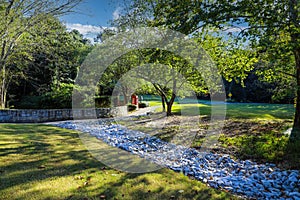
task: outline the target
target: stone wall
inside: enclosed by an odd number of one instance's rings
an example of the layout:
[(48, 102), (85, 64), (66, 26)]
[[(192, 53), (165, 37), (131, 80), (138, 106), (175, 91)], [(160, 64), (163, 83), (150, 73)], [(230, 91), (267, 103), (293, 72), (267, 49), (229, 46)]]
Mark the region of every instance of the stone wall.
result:
[(77, 119), (89, 119), (102, 118), (116, 116), (123, 116), (127, 114), (127, 106), (120, 106), (122, 107), (110, 108), (84, 109), (41, 109), (37, 110), (33, 109), (18, 109), (4, 110), (0, 110), (0, 123), (33, 123), (44, 122), (57, 121)]

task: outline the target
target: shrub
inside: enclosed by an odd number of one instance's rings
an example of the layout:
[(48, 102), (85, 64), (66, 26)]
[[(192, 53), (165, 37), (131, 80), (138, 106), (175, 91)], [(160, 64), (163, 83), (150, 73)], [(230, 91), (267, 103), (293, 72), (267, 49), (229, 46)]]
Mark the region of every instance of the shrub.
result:
[(149, 103), (146, 103), (142, 102), (144, 103), (139, 103), (139, 108), (144, 108), (149, 106)]
[(42, 101), (43, 101), (43, 97), (41, 96), (23, 96), (19, 102), (14, 102), (14, 107), (17, 109), (39, 109)]
[(137, 109), (137, 106), (133, 104), (129, 104), (128, 107), (128, 111), (133, 111)]
[(111, 101), (110, 96), (106, 95), (108, 96), (102, 95), (104, 96), (96, 96), (95, 101), (95, 105), (97, 108), (101, 108), (105, 107), (103, 108), (107, 107), (111, 107)]

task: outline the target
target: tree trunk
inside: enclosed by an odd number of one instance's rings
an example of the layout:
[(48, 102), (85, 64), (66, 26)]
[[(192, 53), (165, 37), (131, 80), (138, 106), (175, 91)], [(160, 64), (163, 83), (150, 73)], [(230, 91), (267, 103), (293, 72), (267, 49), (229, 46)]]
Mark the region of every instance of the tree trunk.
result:
[(169, 102), (167, 102), (167, 116), (171, 116), (172, 114), (172, 104), (169, 100)]
[(293, 129), (291, 134), (291, 138), (294, 139), (300, 139), (300, 48), (299, 48), (294, 51), (294, 52), (296, 64), (296, 70), (297, 86), (296, 91), (297, 89), (296, 106), (296, 107), (294, 119)]
[(161, 96), (162, 108), (164, 113), (166, 111), (165, 102), (165, 100), (163, 96)]
[(176, 97), (177, 96), (173, 93), (171, 98), (170, 101), (166, 101), (167, 105), (167, 116), (171, 116), (172, 114), (172, 108), (174, 101)]
[(122, 89), (122, 93), (124, 97), (123, 104), (124, 106), (128, 104), (129, 102), (129, 98), (127, 97), (127, 93), (123, 90)]
[(1, 97), (0, 102), (1, 100), (0, 104), (2, 110), (3, 109), (6, 107), (6, 96), (5, 87), (4, 89), (1, 85)]
[(6, 106), (6, 96), (7, 92), (6, 83), (6, 72), (5, 67), (3, 64), (3, 69), (1, 71), (1, 78), (0, 82), (1, 84), (0, 88), (1, 86), (0, 91), (0, 103), (1, 109), (4, 109)]
[(6, 94), (7, 94), (5, 86), (2, 85), (1, 88), (1, 92), (0, 103), (1, 109), (7, 108), (6, 107)]

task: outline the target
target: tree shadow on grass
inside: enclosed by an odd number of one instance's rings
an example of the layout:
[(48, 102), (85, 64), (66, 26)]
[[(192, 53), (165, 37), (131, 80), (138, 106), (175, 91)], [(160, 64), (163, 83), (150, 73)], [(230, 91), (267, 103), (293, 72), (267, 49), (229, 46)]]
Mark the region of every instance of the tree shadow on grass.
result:
[[(212, 197), (212, 193), (217, 195), (221, 193), (220, 191), (205, 188), (200, 186), (196, 189), (193, 186), (190, 182), (187, 177), (180, 176), (174, 179), (170, 179), (171, 173), (166, 172), (166, 170), (162, 170), (153, 173), (137, 175), (133, 174), (128, 174), (123, 177), (118, 183), (111, 186), (113, 188), (117, 188), (122, 187), (122, 185), (128, 184), (135, 189), (130, 191), (123, 194), (125, 199), (132, 199), (136, 200), (143, 199), (204, 199), (209, 199)], [(159, 176), (164, 184), (153, 185), (153, 181), (150, 176), (154, 177)], [(122, 191), (116, 191), (106, 194), (111, 197), (116, 196)], [(181, 187), (175, 186), (175, 183), (180, 183)], [(166, 177), (160, 177), (161, 173)], [(226, 194), (219, 199), (225, 198)], [(193, 184), (197, 185), (195, 182)]]
[(52, 128), (48, 126), (28, 125), (22, 125), (21, 127), (12, 125), (2, 125), (0, 132), (0, 137), (4, 139), (6, 135), (16, 142), (4, 142), (1, 146), (1, 159), (2, 164), (0, 168), (1, 174), (1, 179), (0, 190), (26, 183), (36, 181), (40, 181), (52, 177), (59, 177), (69, 175), (80, 171), (87, 168), (96, 168), (101, 169), (104, 165), (96, 160), (92, 159), (87, 150), (83, 149), (81, 146), (79, 150), (75, 148), (81, 144), (77, 134), (73, 132), (69, 132)]
[[(231, 197), (229, 194), (209, 188), (195, 180), (193, 181), (181, 174), (180, 175), (170, 170), (164, 169), (152, 173), (142, 174), (133, 174), (123, 173), (106, 167), (92, 156), (85, 148), (75, 132), (54, 128), (47, 126), (28, 125), (20, 127), (13, 127), (13, 125), (1, 125), (0, 133), (0, 137), (7, 141), (0, 146), (2, 155), (0, 158), (1, 162), (0, 175), (0, 193), (6, 190), (11, 191), (10, 188), (18, 187), (25, 191), (19, 193), (14, 199), (28, 199), (32, 197), (43, 199), (55, 199), (50, 193), (48, 197), (41, 197), (43, 193), (54, 190), (51, 188), (40, 187), (30, 191), (28, 184), (33, 183), (45, 184), (45, 180), (54, 180), (65, 177), (85, 177), (70, 181), (77, 181), (80, 186), (72, 189), (65, 186), (65, 192), (61, 194), (60, 199), (104, 199), (135, 199), (227, 199)], [(64, 184), (70, 184), (67, 182), (59, 182), (59, 187), (64, 188)]]
[[(67, 153), (56, 155), (55, 152), (48, 151), (47, 155), (43, 155), (39, 154), (38, 158), (33, 157), (34, 161), (28, 161), (24, 160), (7, 165), (1, 168), (2, 172), (0, 190), (17, 185), (23, 184), (28, 182), (39, 181), (49, 178), (65, 176), (69, 175), (73, 175), (83, 170), (90, 168), (95, 168), (98, 170), (105, 166), (98, 161), (91, 158), (86, 150), (83, 151), (71, 151)], [(68, 160), (76, 161), (75, 164), (65, 164), (61, 165), (58, 163), (68, 162)]]
[[(205, 186), (196, 180), (192, 181), (187, 177), (181, 174), (174, 179), (174, 172), (169, 171), (164, 169), (155, 172), (144, 174), (124, 174), (117, 182), (107, 185), (103, 188), (94, 189), (96, 193), (99, 193), (90, 199), (101, 199), (101, 197), (105, 197), (105, 199), (116, 199), (137, 200), (144, 199), (142, 200), (171, 199), (196, 199), (200, 200), (213, 199), (238, 199), (238, 197), (233, 197), (230, 194), (222, 192), (218, 190), (209, 188)], [(80, 199), (80, 195), (74, 195), (71, 199)]]

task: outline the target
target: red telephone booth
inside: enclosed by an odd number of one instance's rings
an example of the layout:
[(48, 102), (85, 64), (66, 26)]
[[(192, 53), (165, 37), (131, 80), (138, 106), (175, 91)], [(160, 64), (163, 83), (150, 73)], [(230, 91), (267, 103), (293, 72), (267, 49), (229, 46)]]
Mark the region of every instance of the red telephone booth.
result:
[(138, 96), (134, 94), (131, 96), (131, 103), (138, 106)]

